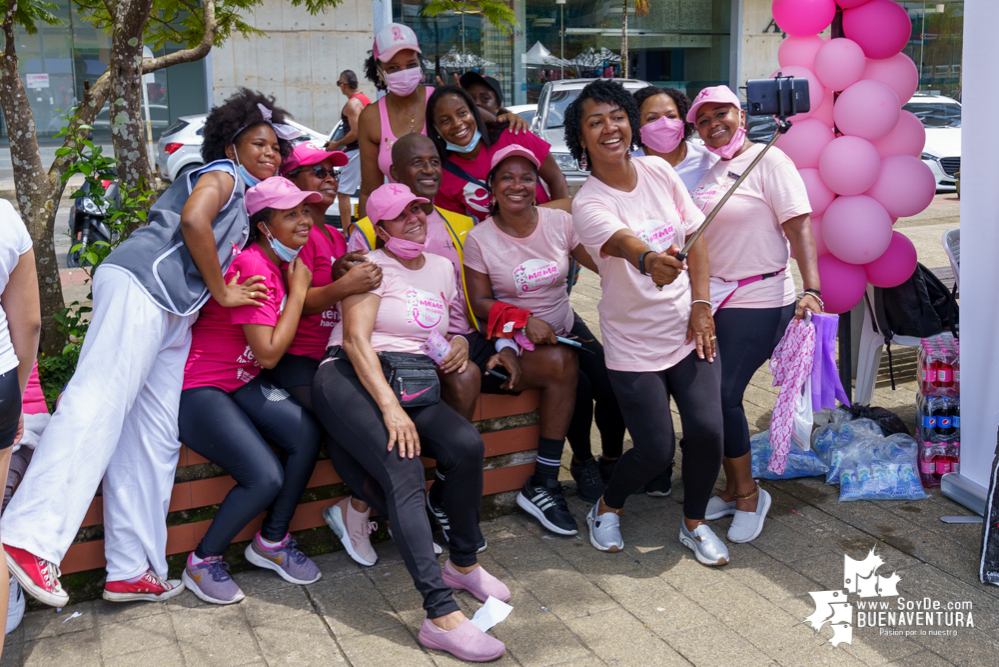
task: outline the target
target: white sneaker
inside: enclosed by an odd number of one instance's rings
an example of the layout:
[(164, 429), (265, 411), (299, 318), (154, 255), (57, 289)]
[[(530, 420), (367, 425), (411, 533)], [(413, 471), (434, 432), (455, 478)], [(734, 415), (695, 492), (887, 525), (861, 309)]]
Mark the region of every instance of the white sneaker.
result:
[(710, 521), (719, 519), (723, 517), (735, 514), (736, 510), (736, 501), (728, 502), (724, 501), (720, 496), (713, 496), (709, 499), (705, 513), (705, 519)]
[(772, 502), (770, 494), (760, 487), (756, 512), (736, 511), (733, 521), (727, 534), (729, 541), (736, 543), (745, 543), (756, 539), (760, 534), (764, 525), (764, 521)]
[(591, 544), (598, 550), (608, 552), (619, 552), (623, 550), (624, 546), (620, 531), (620, 516), (614, 512), (609, 512), (602, 514), (598, 514), (599, 506), (599, 501), (593, 505), (587, 516)]
[(727, 564), (730, 558), (727, 548), (724, 544), (707, 525), (701, 524), (692, 531), (688, 531), (683, 520), (681, 518), (681, 531), (679, 537), (680, 542), (694, 552), (698, 562), (708, 566), (718, 566)]

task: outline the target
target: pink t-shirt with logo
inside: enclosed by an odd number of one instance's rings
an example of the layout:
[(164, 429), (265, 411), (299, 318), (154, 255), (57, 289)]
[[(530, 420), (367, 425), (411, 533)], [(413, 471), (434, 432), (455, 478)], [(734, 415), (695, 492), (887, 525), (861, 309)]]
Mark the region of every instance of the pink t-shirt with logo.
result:
[(629, 229), (656, 251), (665, 251), (672, 243), (682, 247), (687, 237), (699, 227), (704, 217), (694, 204), (682, 182), (668, 163), (657, 157), (638, 157), (631, 160), (637, 171), (638, 183), (631, 193), (613, 189), (591, 175), (573, 200), (573, 221), (579, 238), (598, 266), (601, 278), (602, 294), (598, 309), (607, 367), (613, 370), (636, 372), (656, 372), (674, 366), (695, 349), (694, 343), (685, 343), (692, 301), (689, 276), (685, 271), (671, 284), (658, 291), (650, 276), (643, 276), (631, 261), (602, 254), (600, 249), (618, 230)]
[[(332, 263), (346, 252), (346, 242), (342, 235), (335, 227), (325, 227), (332, 239), (328, 238), (317, 225), (311, 229), (307, 244), (301, 248), (298, 256), (313, 273), (312, 287), (319, 288), (332, 284)], [(339, 314), (334, 305), (324, 312), (301, 318), (293, 341), (287, 353), (294, 355), (304, 356), (319, 360), (324, 354), (332, 330), (340, 321)]]
[(466, 267), (489, 276), (494, 298), (529, 310), (538, 318), (547, 322), (561, 336), (573, 327), (573, 314), (566, 289), (566, 282), (569, 271), (569, 254), (579, 243), (570, 214), (557, 209), (537, 208), (539, 222), (529, 237), (516, 238), (500, 230), (491, 216), (470, 231), (465, 242), (464, 263)]
[[(379, 287), (371, 292), (381, 298), (371, 337), (371, 345), (376, 352), (384, 351), (418, 353), (431, 332), (435, 330), (443, 336), (449, 332), (450, 310), (456, 302), (457, 291), (452, 263), (440, 256), (424, 252), (425, 264), (420, 270), (409, 270), (382, 250), (374, 250), (367, 256), (382, 268), (382, 281)], [(343, 325), (334, 329), (329, 342), (330, 346), (343, 345)]]
[(185, 368), (183, 389), (206, 386), (216, 387), (226, 392), (232, 392), (254, 379), (262, 369), (254, 356), (243, 331), (242, 324), (276, 325), (283, 309), (286, 298), (286, 290), (279, 267), (272, 262), (256, 244), (248, 246), (235, 257), (225, 275), (226, 282), (238, 271), (242, 279), (255, 275), (263, 276), (264, 282), (270, 291), (270, 299), (261, 306), (222, 307), (214, 298), (209, 298), (192, 328), (192, 343)]
[[(490, 215), (490, 197), (488, 192), (482, 187), (457, 176), (444, 169), (440, 189), (434, 200), (435, 205), (447, 210), (471, 216), (479, 222)], [(448, 159), (467, 173), (484, 183), (491, 169), (492, 155), (501, 148), (513, 144), (517, 144), (529, 150), (543, 163), (551, 150), (551, 145), (528, 131), (514, 136), (509, 129), (505, 129), (490, 148), (480, 148), (478, 155), (472, 160), (466, 160), (453, 154)], [(536, 189), (537, 204), (545, 203), (551, 200), (544, 186), (539, 182)]]
[[(792, 304), (795, 300), (795, 287), (789, 268), (790, 247), (781, 225), (796, 216), (810, 213), (811, 209), (804, 183), (791, 160), (778, 148), (772, 147), (721, 210), (703, 235), (707, 243), (711, 275), (727, 281), (735, 281), (779, 271), (784, 269), (784, 273), (737, 288), (725, 303), (723, 308), (774, 308)], [(763, 149), (763, 145), (756, 145), (730, 161), (719, 160), (711, 167), (691, 193), (694, 203), (706, 214), (710, 213), (729, 188)]]

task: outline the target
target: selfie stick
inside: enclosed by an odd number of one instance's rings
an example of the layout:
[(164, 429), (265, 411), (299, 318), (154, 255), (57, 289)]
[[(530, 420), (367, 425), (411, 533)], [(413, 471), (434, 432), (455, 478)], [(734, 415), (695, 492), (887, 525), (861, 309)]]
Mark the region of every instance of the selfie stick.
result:
[[(693, 246), (729, 199), (780, 136), (789, 130), (792, 124), (786, 118), (797, 113), (794, 95), (791, 94), (791, 110), (784, 110), (782, 96), (778, 95), (779, 106), (778, 113), (775, 117), (778, 126), (773, 136), (763, 149), (729, 189), (695, 233), (675, 256), (680, 261), (685, 260)], [(780, 89), (782, 77), (777, 73), (778, 89)]]

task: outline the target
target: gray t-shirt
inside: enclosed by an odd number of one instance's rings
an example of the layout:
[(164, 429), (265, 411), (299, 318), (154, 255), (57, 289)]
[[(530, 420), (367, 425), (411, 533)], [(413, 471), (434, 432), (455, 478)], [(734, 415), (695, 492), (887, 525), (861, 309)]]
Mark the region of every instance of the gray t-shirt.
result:
[(228, 160), (221, 160), (210, 163), (200, 170), (186, 174), (172, 184), (150, 209), (146, 226), (138, 229), (107, 257), (104, 263), (117, 266), (131, 274), (155, 303), (168, 312), (183, 316), (195, 313), (207, 300), (209, 292), (184, 242), (180, 221), (182, 211), (198, 178), (208, 171), (225, 171), (235, 178), (235, 185), (229, 200), (216, 217), (212, 224), (221, 269), (224, 275), (236, 252), (245, 244), (249, 230), (249, 217), (243, 201), (246, 187), (233, 162)]

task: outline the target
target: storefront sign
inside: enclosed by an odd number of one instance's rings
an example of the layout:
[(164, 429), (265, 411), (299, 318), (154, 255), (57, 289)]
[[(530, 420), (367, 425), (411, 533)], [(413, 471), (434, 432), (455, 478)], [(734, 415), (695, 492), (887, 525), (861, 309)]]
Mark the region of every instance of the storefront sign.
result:
[(26, 86), (30, 89), (34, 89), (49, 88), (49, 74), (45, 73), (39, 74), (26, 74)]

